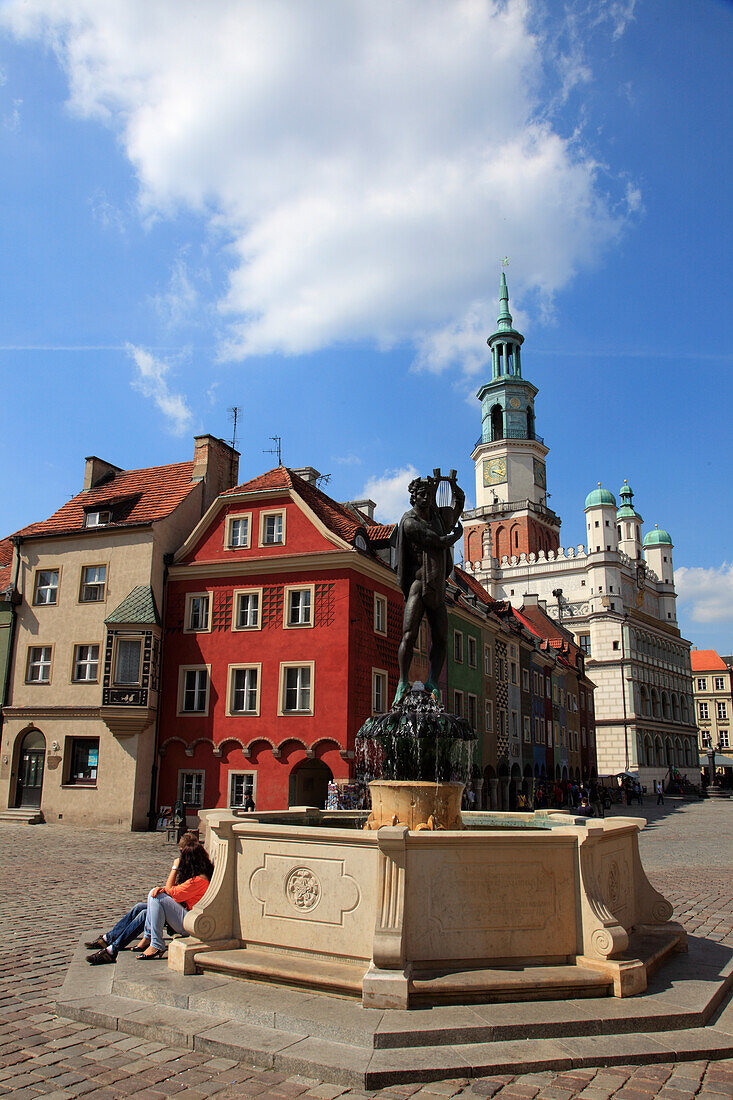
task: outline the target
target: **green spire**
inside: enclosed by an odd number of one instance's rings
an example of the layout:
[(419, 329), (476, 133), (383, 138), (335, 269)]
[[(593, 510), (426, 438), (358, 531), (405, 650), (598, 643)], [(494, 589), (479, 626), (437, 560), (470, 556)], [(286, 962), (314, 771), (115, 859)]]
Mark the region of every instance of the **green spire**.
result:
[(497, 321), (498, 331), (509, 331), (513, 330), (513, 321), (512, 316), (509, 310), (509, 294), (505, 275), (502, 271), (501, 277), (500, 290), (500, 312)]

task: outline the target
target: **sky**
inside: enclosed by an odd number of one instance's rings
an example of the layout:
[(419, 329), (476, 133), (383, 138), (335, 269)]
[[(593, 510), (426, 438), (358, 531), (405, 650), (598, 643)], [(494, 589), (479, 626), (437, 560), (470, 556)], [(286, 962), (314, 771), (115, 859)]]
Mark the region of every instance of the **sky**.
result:
[(4, 473), (2, 534), (45, 517), (82, 488), (85, 456), (95, 454), (127, 469), (192, 459), (194, 435), (206, 432), (231, 440), (234, 405), (242, 482), (275, 465), (272, 436), (281, 437), (283, 463), (331, 475), (325, 490), (340, 501), (370, 495), (385, 521), (404, 510), (406, 484), (416, 472), (456, 468), (470, 505), (474, 497), (473, 445), (481, 428), (476, 391), (487, 376), (487, 336), (495, 329), (500, 273), (506, 271), (515, 325), (525, 336), (522, 373), (538, 386), (537, 429), (547, 442), (549, 503), (562, 516), (561, 544), (584, 541), (584, 497), (599, 481), (616, 493), (627, 477), (647, 529), (657, 523), (673, 535), (681, 633), (699, 647), (733, 653), (733, 511), (730, 507), (733, 322), (731, 270), (733, 3), (715, 0), (209, 0), (0, 0), (0, 412)]

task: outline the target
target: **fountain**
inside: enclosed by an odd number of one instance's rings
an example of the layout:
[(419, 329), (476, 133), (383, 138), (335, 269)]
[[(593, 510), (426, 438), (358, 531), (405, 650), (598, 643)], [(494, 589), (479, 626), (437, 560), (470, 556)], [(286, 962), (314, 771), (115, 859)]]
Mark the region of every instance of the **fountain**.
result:
[[(215, 859), (215, 873), (205, 897), (184, 918), (189, 937), (171, 943), (168, 967), (179, 972), (223, 974), (360, 997), (365, 1008), (405, 1008), (421, 1004), (631, 995), (646, 990), (647, 973), (671, 952), (686, 949), (685, 931), (670, 921), (672, 907), (650, 884), (639, 860), (638, 835), (645, 822), (630, 817), (596, 821), (552, 811), (507, 814), (460, 811), (461, 795), (475, 736), (465, 721), (444, 711), (438, 686), (446, 645), (445, 581), (452, 567), (451, 546), (462, 533), (458, 520), (464, 501), (453, 470), (447, 479), (439, 471), (410, 485), (412, 507), (399, 523), (398, 573), (406, 600), (403, 637), (399, 652), (400, 680), (390, 712), (366, 720), (356, 741), (360, 767), (371, 774), (372, 813), (304, 808), (269, 813), (203, 812), (207, 842)], [(413, 648), (424, 615), (431, 628), (430, 676), (425, 685), (408, 682)]]

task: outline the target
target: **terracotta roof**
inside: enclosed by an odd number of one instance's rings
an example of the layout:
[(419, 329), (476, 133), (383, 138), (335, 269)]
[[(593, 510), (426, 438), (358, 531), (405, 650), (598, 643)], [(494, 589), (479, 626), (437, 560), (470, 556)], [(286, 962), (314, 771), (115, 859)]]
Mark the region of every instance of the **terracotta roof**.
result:
[(0, 541), (0, 592), (5, 591), (12, 583), (12, 563), (13, 547), (10, 536)]
[(577, 646), (573, 635), (548, 615), (538, 606), (523, 607), (519, 610), (513, 609), (515, 617), (535, 635), (548, 641), (550, 647), (554, 649), (567, 649), (568, 645)]
[(122, 472), (103, 484), (77, 494), (46, 520), (30, 525), (18, 533), (25, 537), (71, 533), (85, 529), (85, 512), (111, 508), (118, 516), (105, 528), (117, 528), (135, 525), (147, 525), (170, 515), (191, 491), (194, 485), (192, 481), (193, 462), (189, 462)]
[(710, 671), (717, 670), (728, 671), (728, 667), (716, 650), (697, 650), (693, 649), (690, 654), (692, 670), (696, 672), (699, 671)]
[(502, 606), (501, 602), (495, 601), (483, 586), (471, 576), (458, 566), (456, 566), (454, 572), (457, 579), (463, 588), (468, 590), (471, 595), (475, 595), (484, 604), (489, 607), (497, 607)]
[(281, 489), (286, 492), (291, 489), (296, 492), (329, 529), (351, 544), (357, 531), (363, 531), (368, 538), (373, 538), (373, 527), (367, 527), (358, 521), (354, 513), (328, 496), (314, 485), (304, 480), (287, 467), (281, 466), (269, 471), (222, 494), (222, 498), (235, 495)]
[(373, 523), (365, 529), (364, 533), (368, 541), (378, 543), (383, 542), (388, 543), (392, 538), (397, 528), (397, 524), (382, 525)]

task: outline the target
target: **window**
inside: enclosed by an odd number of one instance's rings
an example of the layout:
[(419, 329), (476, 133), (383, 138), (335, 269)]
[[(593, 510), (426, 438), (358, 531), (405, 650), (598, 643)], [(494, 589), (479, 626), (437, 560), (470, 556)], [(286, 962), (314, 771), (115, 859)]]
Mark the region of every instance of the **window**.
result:
[(710, 731), (701, 731), (701, 742), (703, 747), (711, 748), (712, 744), (712, 739)]
[(558, 704), (558, 687), (557, 683), (552, 683), (552, 700), (554, 704)]
[(551, 699), (551, 681), (549, 677), (545, 677), (545, 695), (547, 699)]
[(56, 605), (58, 597), (59, 569), (51, 570), (37, 570), (35, 580), (34, 605)]
[(697, 678), (697, 686), (696, 690), (703, 691), (707, 690), (707, 682), (706, 678)]
[(386, 712), (387, 689), (388, 679), (386, 670), (372, 669), (372, 714), (382, 714)]
[(193, 808), (197, 808), (203, 806), (203, 800), (205, 771), (179, 771), (178, 793), (178, 797), (185, 805)]
[(493, 728), (492, 700), (485, 700), (485, 726), (486, 732), (491, 732)]
[(186, 596), (186, 632), (200, 632), (209, 630), (210, 608), (210, 597), (208, 593), (193, 593)]
[(525, 691), (529, 691), (530, 687), (530, 675), (528, 669), (522, 669), (522, 689)]
[(99, 644), (81, 644), (74, 647), (74, 656), (72, 677), (75, 682), (96, 682), (98, 678)]
[(491, 676), (492, 670), (492, 654), (490, 645), (484, 645), (484, 674), (487, 676)]
[(110, 510), (98, 510), (96, 511), (89, 511), (85, 513), (85, 528), (91, 528), (108, 525), (111, 522), (112, 514)]
[(539, 674), (535, 670), (532, 676), (533, 692), (536, 697), (540, 694), (539, 679)]
[(226, 549), (233, 549), (248, 548), (250, 544), (251, 518), (251, 513), (244, 514), (231, 514), (227, 517), (225, 527), (225, 545)]
[(41, 646), (39, 647), (29, 647), (27, 660), (26, 683), (51, 683), (52, 646)]
[(518, 683), (517, 672), (517, 666), (515, 661), (510, 661), (510, 673), (511, 683), (515, 685)]
[(591, 655), (591, 639), (589, 634), (580, 634), (578, 637), (578, 644), (583, 653), (588, 656)]
[(314, 591), (314, 586), (297, 588), (285, 587), (286, 614), (286, 627), (292, 627), (313, 626), (312, 611)]
[(66, 780), (68, 784), (79, 785), (95, 786), (97, 782), (98, 761), (99, 753), (99, 738), (72, 738), (69, 753), (69, 766)]
[(314, 666), (312, 662), (304, 665), (281, 665), (281, 685), (280, 714), (313, 714), (312, 698), (313, 694), (313, 676)]
[(387, 635), (387, 598), (375, 592), (374, 597), (374, 632), (383, 635)]
[(477, 726), (477, 697), (470, 693), (467, 697), (467, 718), (471, 729), (475, 731)]
[(259, 695), (260, 673), (261, 665), (247, 666), (229, 666), (228, 714), (231, 716), (238, 715), (259, 715)]
[(100, 602), (105, 600), (106, 578), (106, 565), (90, 565), (82, 567), (80, 591), (80, 602)]
[(247, 797), (251, 797), (254, 802), (255, 798), (256, 773), (252, 772), (229, 772), (229, 797), (228, 802), (229, 808), (240, 808), (244, 806)]
[(200, 666), (188, 667), (184, 666), (179, 669), (179, 714), (207, 715), (208, 711), (209, 693), (209, 666)]
[(725, 681), (723, 677), (715, 677), (714, 683), (714, 687), (716, 691), (721, 691), (725, 690)]
[(261, 589), (250, 589), (248, 590), (238, 590), (233, 593), (234, 601), (233, 630), (246, 630), (261, 629)]
[(282, 510), (275, 512), (262, 512), (260, 515), (260, 546), (277, 545), (283, 545), (285, 541), (285, 512)]
[(698, 711), (700, 719), (709, 720), (709, 705), (707, 701), (700, 701), (698, 704)]
[(724, 701), (717, 701), (716, 707), (718, 720), (727, 720), (727, 703)]
[(587, 744), (587, 736), (585, 727), (582, 727), (581, 732), (582, 747), (585, 748)]
[(553, 733), (551, 720), (547, 719), (546, 722), (546, 742), (548, 747), (553, 747)]
[(518, 715), (517, 711), (511, 711), (511, 735), (515, 739), (519, 737), (519, 730)]
[(463, 633), (458, 631), (454, 631), (454, 659), (456, 663), (463, 663)]
[(456, 690), (454, 692), (454, 714), (459, 717), (463, 717), (464, 711), (464, 695), (462, 691)]
[(727, 729), (720, 729), (719, 732), (719, 738), (720, 744), (722, 748), (729, 748), (729, 733)]
[(141, 644), (142, 640), (140, 636), (132, 637), (118, 637), (116, 641), (114, 684), (131, 685), (140, 684), (141, 656)]
[(531, 720), (527, 715), (523, 719), (523, 738), (525, 743), (531, 743), (532, 738), (531, 729)]
[(476, 638), (469, 635), (467, 639), (467, 658), (468, 666), (472, 668), (477, 668), (477, 645)]
[(612, 644), (612, 648), (614, 651), (618, 651), (619, 649), (620, 644), (618, 640), (613, 640)]

